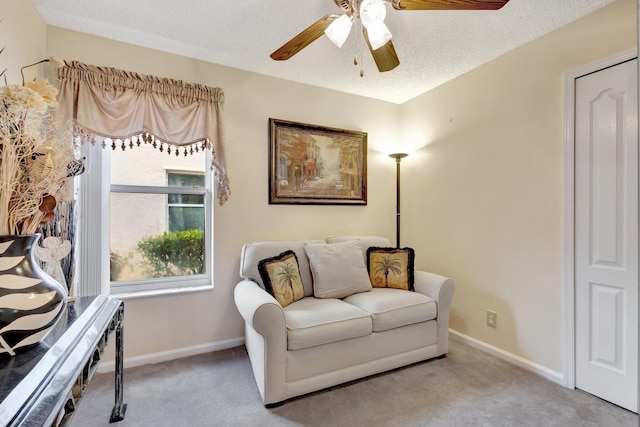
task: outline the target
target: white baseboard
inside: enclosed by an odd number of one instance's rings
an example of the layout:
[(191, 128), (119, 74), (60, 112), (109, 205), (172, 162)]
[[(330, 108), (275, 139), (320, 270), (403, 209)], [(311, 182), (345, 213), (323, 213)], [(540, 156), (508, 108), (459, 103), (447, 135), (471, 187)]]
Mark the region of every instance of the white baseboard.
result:
[(450, 339), (467, 344), (482, 351), (527, 370), (542, 376), (547, 379), (566, 387), (564, 376), (561, 372), (555, 371), (526, 359), (466, 335), (454, 330), (449, 329), (449, 335)]
[[(176, 349), (132, 357), (124, 359), (124, 369), (150, 364), (154, 364), (186, 357), (212, 352), (239, 346), (244, 344), (244, 337), (241, 337), (232, 339)], [(107, 361), (99, 364), (97, 372), (104, 373), (115, 371), (115, 361)]]

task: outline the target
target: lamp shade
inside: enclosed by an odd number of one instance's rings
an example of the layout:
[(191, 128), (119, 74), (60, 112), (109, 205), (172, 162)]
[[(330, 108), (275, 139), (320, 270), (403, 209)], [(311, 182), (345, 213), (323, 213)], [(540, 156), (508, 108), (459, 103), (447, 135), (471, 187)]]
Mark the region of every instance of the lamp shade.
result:
[(325, 33), (330, 40), (340, 49), (348, 37), (352, 24), (353, 23), (350, 17), (345, 14), (343, 14), (332, 22), (325, 30)]
[(378, 24), (382, 24), (386, 16), (386, 8), (384, 4), (381, 0), (365, 0), (361, 3), (360, 10), (360, 17), (363, 25), (368, 29), (372, 26)]
[(392, 36), (387, 26), (383, 23), (377, 23), (379, 24), (372, 25), (367, 28), (367, 33), (369, 41), (373, 50), (375, 50), (383, 46), (391, 40)]

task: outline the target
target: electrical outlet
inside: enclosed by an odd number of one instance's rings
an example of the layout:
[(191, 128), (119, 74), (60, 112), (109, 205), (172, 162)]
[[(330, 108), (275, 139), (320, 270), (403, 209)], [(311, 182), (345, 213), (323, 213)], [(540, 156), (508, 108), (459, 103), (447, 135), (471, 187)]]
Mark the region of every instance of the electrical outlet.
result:
[(494, 328), (497, 328), (497, 314), (495, 311), (487, 310), (486, 313), (486, 322), (487, 326)]

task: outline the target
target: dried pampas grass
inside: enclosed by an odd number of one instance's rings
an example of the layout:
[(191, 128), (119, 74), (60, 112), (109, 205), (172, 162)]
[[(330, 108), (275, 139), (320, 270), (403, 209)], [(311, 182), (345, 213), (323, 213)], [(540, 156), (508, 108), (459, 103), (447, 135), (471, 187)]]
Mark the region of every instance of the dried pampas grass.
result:
[(53, 121), (48, 109), (57, 107), (56, 98), (58, 91), (44, 79), (37, 79), (24, 85), (6, 85), (0, 89), (0, 235), (32, 234), (38, 231), (40, 225), (52, 218), (56, 202), (65, 192), (65, 185), (78, 169), (77, 164), (83, 160), (76, 157), (70, 130), (59, 129)]

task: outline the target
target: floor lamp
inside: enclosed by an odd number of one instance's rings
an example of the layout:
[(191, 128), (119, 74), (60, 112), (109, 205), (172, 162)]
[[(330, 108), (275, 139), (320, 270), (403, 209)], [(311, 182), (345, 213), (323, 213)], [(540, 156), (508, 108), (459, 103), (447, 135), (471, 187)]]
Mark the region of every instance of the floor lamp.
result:
[(409, 155), (405, 153), (395, 153), (388, 156), (396, 160), (396, 247), (400, 249), (400, 167), (401, 159)]

